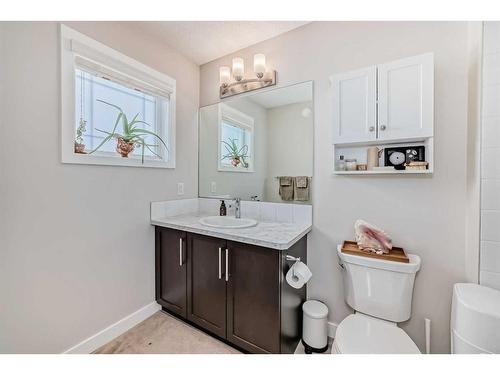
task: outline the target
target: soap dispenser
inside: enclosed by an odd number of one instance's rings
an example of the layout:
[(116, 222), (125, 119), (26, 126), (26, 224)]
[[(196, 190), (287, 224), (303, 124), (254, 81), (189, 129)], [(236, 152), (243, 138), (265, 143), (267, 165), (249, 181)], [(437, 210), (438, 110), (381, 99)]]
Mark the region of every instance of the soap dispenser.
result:
[(226, 216), (227, 212), (226, 206), (224, 200), (221, 200), (220, 211), (220, 216)]

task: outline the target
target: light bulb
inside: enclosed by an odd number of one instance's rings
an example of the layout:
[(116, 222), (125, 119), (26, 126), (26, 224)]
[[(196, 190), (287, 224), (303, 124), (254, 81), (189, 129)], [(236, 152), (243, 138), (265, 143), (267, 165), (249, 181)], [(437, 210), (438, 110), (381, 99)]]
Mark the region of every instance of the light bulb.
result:
[(241, 81), (244, 76), (244, 60), (241, 58), (237, 57), (232, 59), (232, 70), (233, 76), (236, 81)]
[(227, 66), (222, 66), (219, 68), (220, 80), (220, 84), (223, 86), (229, 84), (231, 76), (230, 68)]
[(255, 54), (254, 57), (254, 71), (256, 75), (259, 79), (262, 78), (265, 72), (266, 68), (266, 62), (265, 55), (263, 54)]

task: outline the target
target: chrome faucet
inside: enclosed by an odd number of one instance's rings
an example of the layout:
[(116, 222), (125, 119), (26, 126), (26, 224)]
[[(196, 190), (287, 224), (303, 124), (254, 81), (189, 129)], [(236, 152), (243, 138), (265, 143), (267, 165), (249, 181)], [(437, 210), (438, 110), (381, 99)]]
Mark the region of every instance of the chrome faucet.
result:
[(240, 217), (241, 219), (241, 198), (234, 198), (235, 206), (235, 218), (239, 219)]

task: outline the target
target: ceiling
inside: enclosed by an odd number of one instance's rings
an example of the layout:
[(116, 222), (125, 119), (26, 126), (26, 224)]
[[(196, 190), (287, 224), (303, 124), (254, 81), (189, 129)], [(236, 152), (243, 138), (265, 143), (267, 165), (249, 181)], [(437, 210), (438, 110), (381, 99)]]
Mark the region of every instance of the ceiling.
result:
[(128, 27), (134, 27), (157, 38), (197, 64), (201, 65), (244, 48), (284, 33), (308, 23), (301, 21), (163, 21), (159, 22), (137, 22), (129, 23)]

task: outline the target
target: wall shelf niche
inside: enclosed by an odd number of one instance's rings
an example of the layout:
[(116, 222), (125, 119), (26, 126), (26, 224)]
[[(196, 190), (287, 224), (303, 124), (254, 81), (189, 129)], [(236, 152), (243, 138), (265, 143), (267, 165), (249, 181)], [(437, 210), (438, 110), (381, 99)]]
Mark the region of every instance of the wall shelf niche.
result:
[[(345, 144), (333, 144), (334, 168), (333, 175), (428, 175), (434, 173), (434, 145), (433, 136), (422, 140), (410, 142), (401, 141), (400, 143), (384, 142), (380, 142), (376, 143), (372, 142), (345, 145)], [(382, 150), (388, 147), (400, 147), (425, 146), (425, 158), (428, 163), (427, 169), (423, 170), (398, 170), (394, 169), (384, 170), (357, 170), (353, 171), (337, 170), (337, 163), (341, 155), (344, 155), (344, 160), (349, 159), (356, 159), (357, 164), (367, 164), (367, 149), (374, 146)], [(385, 166), (384, 152), (381, 150), (379, 157), (379, 166)]]

